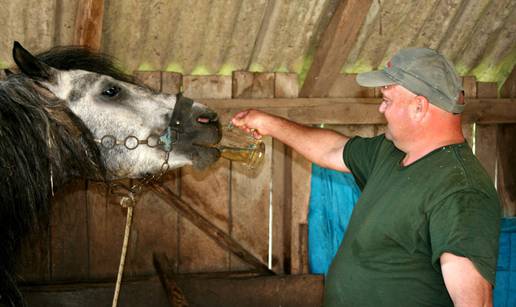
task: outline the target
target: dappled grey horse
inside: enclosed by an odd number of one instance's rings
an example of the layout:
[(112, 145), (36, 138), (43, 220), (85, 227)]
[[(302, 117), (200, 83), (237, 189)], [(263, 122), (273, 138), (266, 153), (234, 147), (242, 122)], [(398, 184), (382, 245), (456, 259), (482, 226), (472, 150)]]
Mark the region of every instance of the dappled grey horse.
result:
[(123, 73), (115, 67), (109, 57), (78, 48), (56, 48), (35, 57), (16, 42), (13, 49), (13, 57), (18, 68), (0, 83), (0, 305), (15, 306), (23, 305), (23, 301), (15, 283), (13, 274), (14, 260), (21, 239), (37, 221), (37, 217), (46, 217), (49, 200), (54, 191), (74, 177), (106, 181), (122, 178), (146, 178), (186, 165), (203, 168), (217, 160), (220, 155), (218, 150), (209, 146), (220, 142), (220, 132), (217, 114), (206, 107), (185, 97), (160, 93), (140, 84), (132, 77)]

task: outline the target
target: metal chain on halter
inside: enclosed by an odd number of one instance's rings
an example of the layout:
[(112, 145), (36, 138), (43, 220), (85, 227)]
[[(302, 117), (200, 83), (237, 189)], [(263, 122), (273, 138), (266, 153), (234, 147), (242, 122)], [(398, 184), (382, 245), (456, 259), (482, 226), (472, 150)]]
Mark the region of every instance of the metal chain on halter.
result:
[[(170, 167), (168, 162), (170, 155), (171, 149), (170, 145), (165, 152), (166, 154), (162, 165), (158, 173), (149, 175), (141, 179), (138, 179), (137, 183), (131, 186), (128, 186), (122, 183), (109, 182), (108, 185), (112, 195), (120, 197), (120, 205), (125, 208), (135, 205), (137, 195), (141, 193), (143, 186), (156, 182), (168, 171)], [(161, 145), (166, 145), (161, 135), (154, 134), (150, 134), (146, 139), (142, 140), (133, 135), (127, 136), (124, 140), (120, 140), (112, 135), (105, 135), (99, 139), (94, 139), (94, 141), (104, 148), (109, 150), (118, 145), (123, 145), (128, 150), (135, 150), (140, 145), (146, 145), (151, 148), (155, 148)], [(177, 142), (177, 131), (171, 130), (166, 132), (170, 134), (175, 133), (174, 137), (175, 141), (170, 144)], [(173, 138), (169, 134), (168, 138)]]

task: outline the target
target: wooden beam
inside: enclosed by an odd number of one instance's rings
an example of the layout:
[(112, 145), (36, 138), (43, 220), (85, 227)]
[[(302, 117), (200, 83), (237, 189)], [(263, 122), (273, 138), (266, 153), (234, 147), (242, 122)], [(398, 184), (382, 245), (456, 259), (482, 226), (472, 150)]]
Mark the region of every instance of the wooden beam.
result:
[(331, 88), (354, 45), (358, 36), (360, 30), (369, 10), (372, 0), (342, 0), (335, 12), (328, 26), (323, 35), (315, 54), (314, 60), (305, 80), (300, 93), (300, 97), (326, 97)]
[[(293, 275), (271, 276), (258, 276), (247, 273), (235, 273), (209, 274), (176, 274), (176, 280), (188, 299), (191, 306), (244, 306), (248, 307), (263, 306), (322, 306), (324, 277), (320, 275)], [(108, 283), (93, 283), (25, 286), (21, 289), (28, 306), (111, 306), (113, 291), (113, 282)], [(154, 306), (152, 307), (170, 306), (158, 278), (153, 276), (134, 280), (124, 280), (123, 289), (120, 294), (119, 306), (143, 307)]]
[(98, 50), (100, 49), (102, 33), (102, 27), (104, 12), (104, 0), (84, 0), (79, 2), (77, 9), (74, 37), (73, 38), (73, 44), (76, 45), (85, 46), (93, 50)]
[[(382, 114), (378, 112), (378, 107), (381, 100), (377, 98), (275, 98), (271, 99), (201, 99), (200, 101), (219, 113), (222, 118), (228, 118), (233, 114), (243, 109), (254, 108), (275, 114), (305, 124), (385, 124), (385, 120)], [(490, 98), (481, 98), (477, 99), (466, 99), (466, 109), (463, 115), (463, 123), (495, 124), (500, 123), (516, 123), (516, 103), (512, 103), (512, 99)]]
[(162, 285), (168, 297), (170, 303), (172, 307), (181, 307), (188, 306), (188, 302), (182, 290), (177, 284), (173, 265), (164, 253), (153, 254), (153, 262), (156, 270), (158, 274)]
[(157, 195), (164, 201), (178, 211), (179, 214), (188, 220), (216, 242), (220, 246), (232, 252), (241, 259), (261, 271), (274, 274), (267, 266), (244, 248), (230, 236), (228, 234), (217, 227), (207, 219), (194, 210), (191, 206), (180, 198), (166, 187), (159, 185), (153, 185), (152, 188)]

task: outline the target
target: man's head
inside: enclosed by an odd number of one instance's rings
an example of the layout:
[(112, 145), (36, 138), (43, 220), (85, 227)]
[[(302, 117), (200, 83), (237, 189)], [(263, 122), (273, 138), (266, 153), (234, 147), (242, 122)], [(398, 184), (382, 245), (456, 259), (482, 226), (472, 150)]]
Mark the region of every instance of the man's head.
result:
[(384, 114), (388, 124), (386, 133), (386, 137), (392, 140), (398, 148), (405, 151), (412, 147), (425, 144), (441, 138), (445, 139), (451, 137), (455, 139), (461, 134), (460, 116), (455, 115), (462, 112), (464, 107), (461, 82), (451, 64), (441, 55), (434, 50), (425, 48), (410, 48), (401, 50), (394, 56), (385, 69), (359, 74), (356, 79), (360, 85), (370, 87), (380, 87), (384, 98), (378, 110)]
[(462, 113), (464, 106), (459, 99), (463, 89), (459, 78), (450, 62), (443, 56), (433, 49), (423, 48), (408, 48), (401, 50), (394, 56), (385, 69), (359, 74), (357, 77), (357, 81), (360, 85), (368, 87), (378, 87), (396, 84), (400, 85), (417, 95), (426, 97), (430, 103), (450, 113)]

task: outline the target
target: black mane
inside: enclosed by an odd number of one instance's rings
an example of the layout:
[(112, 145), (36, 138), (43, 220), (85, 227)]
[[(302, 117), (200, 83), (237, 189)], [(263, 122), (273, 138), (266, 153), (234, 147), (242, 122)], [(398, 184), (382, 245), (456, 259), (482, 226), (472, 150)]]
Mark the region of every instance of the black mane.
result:
[(110, 76), (121, 81), (127, 82), (135, 84), (137, 80), (132, 76), (124, 73), (121, 69), (117, 68), (115, 59), (108, 55), (91, 51), (90, 49), (79, 47), (68, 46), (66, 47), (55, 47), (45, 52), (38, 54), (36, 57), (44, 62), (48, 65), (61, 70), (84, 70)]
[[(93, 140), (91, 133), (80, 119), (67, 108), (65, 103), (37, 85), (37, 83), (22, 74), (10, 74), (5, 81), (0, 81), (0, 302), (0, 306), (25, 305), (16, 287), (13, 275), (14, 263), (21, 239), (38, 223), (38, 216), (45, 216), (48, 210), (49, 200), (54, 190), (74, 177), (81, 177), (101, 180), (105, 178), (105, 168), (100, 157), (100, 152)], [(117, 69), (110, 57), (92, 52), (82, 48), (65, 48), (59, 47), (36, 56), (49, 65), (62, 70), (81, 69), (111, 76), (119, 80), (135, 83), (134, 78)]]

